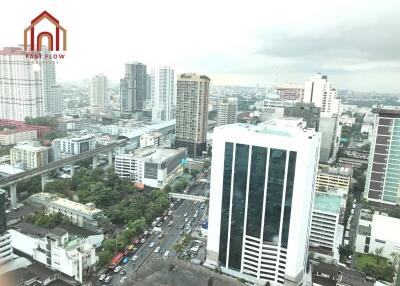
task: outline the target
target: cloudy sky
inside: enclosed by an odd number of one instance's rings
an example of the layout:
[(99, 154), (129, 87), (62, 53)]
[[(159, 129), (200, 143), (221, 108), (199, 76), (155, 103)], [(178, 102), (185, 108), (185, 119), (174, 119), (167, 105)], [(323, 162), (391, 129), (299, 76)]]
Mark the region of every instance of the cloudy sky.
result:
[(57, 66), (58, 78), (62, 80), (74, 80), (88, 78), (97, 73), (103, 73), (116, 83), (123, 75), (125, 61), (141, 61), (149, 66), (170, 65), (178, 72), (194, 72), (207, 74), (217, 84), (270, 86), (274, 84), (293, 83), (302, 84), (307, 77), (316, 72), (327, 73), (338, 89), (346, 88), (365, 91), (400, 92), (400, 0), (394, 0), (334, 0), (271, 1), (179, 0), (106, 0), (102, 1), (84, 0), (18, 0), (14, 1), (2, 1), (0, 13), (0, 47), (17, 45), (23, 42), (23, 30), (36, 15), (46, 10), (55, 16), (68, 31), (68, 45), (67, 58)]

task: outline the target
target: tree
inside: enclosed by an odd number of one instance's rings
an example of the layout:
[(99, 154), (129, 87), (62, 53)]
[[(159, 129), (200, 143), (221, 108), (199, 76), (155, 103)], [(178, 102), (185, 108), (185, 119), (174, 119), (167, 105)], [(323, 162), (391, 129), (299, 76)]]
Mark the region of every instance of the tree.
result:
[(144, 217), (139, 218), (141, 219), (137, 219), (134, 221), (129, 222), (128, 225), (129, 229), (130, 229), (136, 234), (145, 230), (147, 227), (146, 221)]
[(56, 118), (52, 117), (40, 117), (34, 118), (26, 117), (25, 119), (25, 123), (27, 124), (36, 125), (53, 127), (53, 128), (57, 127), (58, 123)]
[(347, 245), (339, 245), (339, 249), (340, 261), (344, 262), (346, 258), (353, 254), (354, 252), (354, 250), (350, 244), (345, 244)]
[(180, 257), (182, 253), (184, 248), (182, 244), (180, 243), (175, 243), (173, 246), (173, 248), (177, 254), (178, 257)]
[(113, 257), (113, 253), (107, 250), (104, 250), (100, 252), (99, 257), (99, 265), (102, 267), (109, 263), (109, 262), (112, 258)]
[(164, 186), (163, 190), (166, 192), (171, 192), (171, 186), (168, 184)]
[(380, 264), (380, 260), (381, 262), (384, 247), (379, 247), (381, 248), (376, 248), (374, 251), (375, 256), (377, 261), (377, 264)]

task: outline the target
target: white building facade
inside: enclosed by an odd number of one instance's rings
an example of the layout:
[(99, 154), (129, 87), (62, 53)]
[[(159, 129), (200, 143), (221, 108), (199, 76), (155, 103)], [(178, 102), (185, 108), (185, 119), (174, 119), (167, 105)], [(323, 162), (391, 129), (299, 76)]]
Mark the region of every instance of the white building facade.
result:
[(24, 121), (26, 117), (36, 118), (46, 115), (53, 115), (62, 112), (62, 100), (59, 87), (56, 83), (55, 68), (54, 63), (50, 61), (40, 60), (30, 61), (26, 59), (26, 53), (20, 48), (4, 48), (0, 53), (0, 119), (8, 119)]
[(208, 237), (206, 265), (219, 266), (223, 272), (257, 283), (264, 283), (268, 281), (273, 285), (301, 285), (307, 262), (312, 210), (321, 135), (313, 129), (303, 129), (304, 123), (300, 120), (282, 120), (256, 126), (239, 124), (218, 127), (214, 129)]
[(174, 118), (173, 111), (173, 106), (175, 87), (174, 70), (169, 67), (161, 66), (156, 68), (152, 69), (151, 74), (151, 94), (152, 116), (152, 121), (166, 121), (170, 120)]
[(89, 89), (89, 94), (90, 106), (93, 110), (97, 111), (101, 111), (105, 109), (108, 105), (109, 104), (108, 87), (108, 80), (106, 76), (102, 74), (100, 74), (93, 77), (90, 82)]
[(232, 97), (230, 98), (222, 99), (218, 102), (217, 117), (217, 124), (218, 126), (236, 123), (237, 121), (237, 108), (238, 110), (237, 98)]
[(10, 150), (11, 164), (26, 170), (41, 167), (47, 165), (49, 162), (49, 153), (50, 147), (41, 146), (39, 142), (35, 141), (24, 141), (26, 142), (21, 142), (15, 146)]
[(84, 135), (80, 136), (74, 136), (54, 139), (52, 142), (53, 153), (54, 155), (54, 160), (58, 160), (74, 155), (80, 154), (95, 149), (96, 145), (96, 140), (94, 135)]

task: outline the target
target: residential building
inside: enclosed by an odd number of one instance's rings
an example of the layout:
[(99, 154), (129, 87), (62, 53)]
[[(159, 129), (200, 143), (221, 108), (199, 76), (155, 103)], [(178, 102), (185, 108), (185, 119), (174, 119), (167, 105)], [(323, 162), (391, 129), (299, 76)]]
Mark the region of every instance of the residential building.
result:
[(149, 147), (141, 149), (129, 154), (117, 154), (115, 157), (115, 172), (119, 177), (129, 179), (134, 182), (138, 183), (142, 183), (147, 186), (155, 188), (162, 188), (183, 171), (182, 160), (186, 158), (186, 148), (180, 148), (176, 149), (156, 147)]
[(106, 76), (102, 74), (98, 74), (93, 77), (90, 82), (89, 89), (89, 93), (90, 107), (94, 110), (98, 111), (102, 111), (107, 108), (109, 104), (108, 85), (108, 80)]
[(390, 109), (378, 108), (373, 111), (377, 113), (377, 118), (372, 139), (364, 194), (366, 199), (370, 201), (392, 205), (400, 204), (400, 174), (399, 170), (400, 160), (400, 109)]
[(11, 236), (7, 229), (6, 207), (6, 194), (5, 190), (1, 189), (0, 190), (0, 265), (1, 265), (8, 262), (8, 261), (12, 260), (13, 256), (13, 251), (11, 243)]
[(213, 150), (209, 212), (208, 237), (206, 259), (206, 265), (217, 266), (225, 273), (264, 286), (267, 280), (272, 285), (301, 285), (306, 271), (314, 194), (319, 156), (320, 134), (313, 129), (304, 129), (305, 123), (300, 119), (286, 119), (284, 120), (275, 120), (257, 125), (237, 124), (215, 127), (213, 137)]
[(315, 128), (316, 131), (319, 131), (320, 119), (320, 107), (316, 107), (313, 103), (311, 103), (298, 102), (293, 105), (287, 106), (284, 107), (284, 116), (286, 117), (303, 118), (303, 120), (307, 123), (306, 127), (309, 128)]
[(236, 123), (237, 121), (237, 115), (238, 107), (237, 98), (231, 97), (229, 98), (224, 98), (219, 100), (217, 110), (217, 124), (218, 126)]
[(21, 223), (14, 228), (9, 230), (11, 236), (13, 248), (21, 252), (49, 268), (60, 272), (73, 278), (82, 284), (88, 272), (93, 269), (98, 260), (95, 251), (95, 247), (89, 243), (86, 239), (74, 236), (70, 236), (67, 231), (59, 227), (49, 230), (27, 223)]
[(332, 167), (325, 167), (321, 165), (319, 166), (316, 184), (316, 191), (321, 191), (335, 189), (333, 190), (339, 189), (343, 190), (347, 194), (349, 191), (351, 184), (352, 173), (352, 169), (348, 167), (342, 167), (338, 168)]
[(28, 128), (33, 129), (37, 131), (37, 137), (42, 138), (45, 134), (54, 130), (52, 127), (47, 126), (33, 125), (27, 124), (22, 121), (10, 120), (4, 119), (0, 119), (0, 127), (7, 128), (13, 127), (15, 129), (13, 130), (22, 129), (26, 129)]
[(206, 151), (207, 143), (208, 108), (208, 101), (210, 80), (206, 75), (186, 74), (179, 75), (177, 81), (177, 99), (176, 122), (176, 134), (175, 145), (178, 147), (183, 147), (187, 148), (189, 157), (201, 157), (203, 152)]
[(320, 161), (326, 163), (332, 163), (336, 161), (337, 153), (339, 149), (341, 133), (341, 125), (338, 124), (338, 120), (336, 114), (331, 117), (324, 116), (320, 118), (319, 130), (322, 134), (321, 148)]
[(0, 145), (13, 145), (18, 143), (19, 142), (23, 141), (36, 140), (37, 138), (37, 130), (27, 127), (26, 128), (10, 129), (6, 129), (2, 131), (0, 131)]
[(170, 120), (174, 118), (173, 113), (173, 108), (174, 86), (175, 86), (174, 79), (174, 70), (169, 67), (161, 66), (156, 68), (152, 69), (151, 74), (151, 97), (152, 121), (166, 121)]
[(149, 132), (151, 133), (147, 133), (140, 136), (140, 148), (150, 147), (151, 146), (157, 146), (161, 147), (163, 146), (164, 136), (162, 133), (158, 132)]
[(340, 114), (341, 105), (340, 101), (337, 97), (336, 90), (333, 85), (332, 82), (328, 81), (328, 76), (326, 75), (316, 74), (307, 80), (305, 84), (304, 95), (304, 103), (314, 103), (314, 105), (321, 108), (321, 116), (331, 116), (335, 114)]
[(339, 123), (343, 126), (352, 127), (355, 123), (355, 117), (352, 117), (346, 114), (339, 117)]
[(20, 142), (10, 150), (11, 165), (19, 167), (26, 170), (32, 169), (45, 166), (49, 163), (49, 153), (50, 147), (43, 146), (37, 141), (23, 141), (25, 142)]
[(362, 210), (356, 237), (355, 251), (361, 253), (368, 253), (375, 254), (375, 250), (382, 248), (382, 252), (381, 256), (388, 258), (390, 258), (391, 253), (400, 251), (400, 243), (399, 239), (400, 235), (400, 219), (387, 216), (376, 213), (375, 214), (367, 213), (363, 210)]
[(147, 70), (146, 65), (138, 62), (125, 63), (125, 76), (120, 82), (120, 89), (121, 111), (128, 113), (140, 112), (144, 110), (144, 106), (146, 101), (147, 93)]
[(340, 192), (331, 191), (327, 192), (321, 192), (317, 191), (315, 192), (310, 239), (310, 250), (314, 253), (315, 257), (323, 257), (325, 260), (338, 263), (340, 258), (338, 250), (342, 242), (344, 230), (344, 216), (346, 205), (346, 197)]
[(26, 52), (18, 47), (11, 47), (0, 50), (0, 119), (7, 119), (23, 121), (27, 117), (35, 118), (60, 113), (62, 109), (62, 100), (59, 88), (56, 84), (55, 68), (53, 62), (47, 62), (44, 64), (45, 59), (38, 59), (34, 61), (30, 61), (26, 59)]
[(54, 160), (58, 160), (74, 155), (80, 154), (89, 151), (94, 150), (96, 146), (96, 140), (94, 135), (79, 135), (75, 136), (71, 136), (62, 138), (53, 139), (52, 143), (53, 152), (54, 156)]
[(42, 192), (30, 196), (29, 203), (35, 207), (44, 208), (47, 214), (60, 212), (68, 219), (73, 223), (81, 227), (86, 228), (95, 232), (100, 233), (104, 233), (110, 229), (110, 220), (105, 216), (103, 210), (97, 209), (93, 203), (82, 204), (66, 199), (59, 197), (54, 194), (46, 193)]
[(277, 92), (277, 93), (282, 100), (301, 101), (303, 100), (304, 96), (304, 86), (300, 86), (292, 84), (288, 84), (286, 85), (280, 86), (276, 88)]

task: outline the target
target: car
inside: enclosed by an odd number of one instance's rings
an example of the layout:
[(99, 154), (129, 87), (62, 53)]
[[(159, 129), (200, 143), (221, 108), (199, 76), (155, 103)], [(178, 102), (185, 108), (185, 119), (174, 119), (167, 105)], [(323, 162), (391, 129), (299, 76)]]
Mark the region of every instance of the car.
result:
[(185, 227), (185, 225), (181, 225), (180, 228), (180, 229), (184, 229)]
[(99, 281), (103, 281), (107, 276), (106, 274), (102, 274), (101, 276), (100, 274)]
[(193, 217), (194, 219), (197, 218), (198, 214), (199, 213), (195, 213)]
[(197, 205), (198, 202), (196, 201), (195, 200), (194, 205)]
[(162, 231), (158, 236), (159, 239), (162, 239), (164, 235), (164, 234)]
[(168, 213), (168, 216), (171, 216), (173, 212), (172, 211), (171, 209)]
[(121, 266), (117, 266), (116, 268), (115, 266), (114, 273), (118, 273), (121, 269), (122, 267)]
[(146, 238), (142, 238), (140, 241), (141, 244), (144, 244), (146, 242)]
[(134, 255), (131, 260), (134, 261), (136, 261), (138, 258), (138, 256), (136, 255)]
[(192, 230), (190, 227), (186, 232), (187, 235), (191, 234)]
[(157, 225), (157, 221), (153, 221), (151, 225), (153, 227), (155, 227)]
[(140, 239), (135, 239), (133, 242), (134, 245), (138, 245), (141, 241)]
[(143, 234), (146, 238), (149, 234), (149, 231), (146, 230), (146, 232), (145, 230)]
[(120, 275), (122, 275), (122, 276), (126, 274), (127, 270), (126, 272), (126, 269), (122, 269), (121, 271), (120, 269), (120, 273), (119, 271)]
[(152, 241), (149, 245), (149, 249), (150, 248), (154, 247), (155, 243), (153, 242)]
[(166, 216), (164, 217), (164, 221), (167, 221), (169, 218), (170, 217)]
[(186, 211), (183, 216), (186, 217), (188, 214)]
[(129, 257), (125, 257), (122, 261), (123, 264), (127, 264), (129, 261), (130, 260)]
[(120, 283), (123, 283), (127, 278), (127, 276), (123, 276), (120, 280)]
[(205, 207), (205, 205), (203, 203), (201, 206), (201, 209), (204, 209)]
[(156, 220), (157, 222), (161, 220), (161, 217), (157, 217)]
[(161, 248), (159, 246), (155, 248), (154, 253), (158, 253), (159, 252)]
[(185, 228), (187, 230), (191, 228), (189, 227), (191, 227), (188, 223)]
[(185, 223), (187, 223), (188, 222), (190, 218), (188, 217), (185, 218)]
[(170, 208), (173, 208), (174, 207), (174, 203), (171, 203), (170, 206)]
[(108, 283), (112, 280), (112, 276), (110, 275), (109, 275), (105, 278), (104, 282), (107, 283)]
[(168, 250), (164, 253), (163, 257), (165, 258), (168, 258), (169, 256), (169, 250)]
[(156, 226), (159, 227), (163, 226), (162, 225), (162, 221), (159, 221)]
[(168, 224), (168, 226), (172, 226), (173, 225), (173, 221), (171, 220)]

